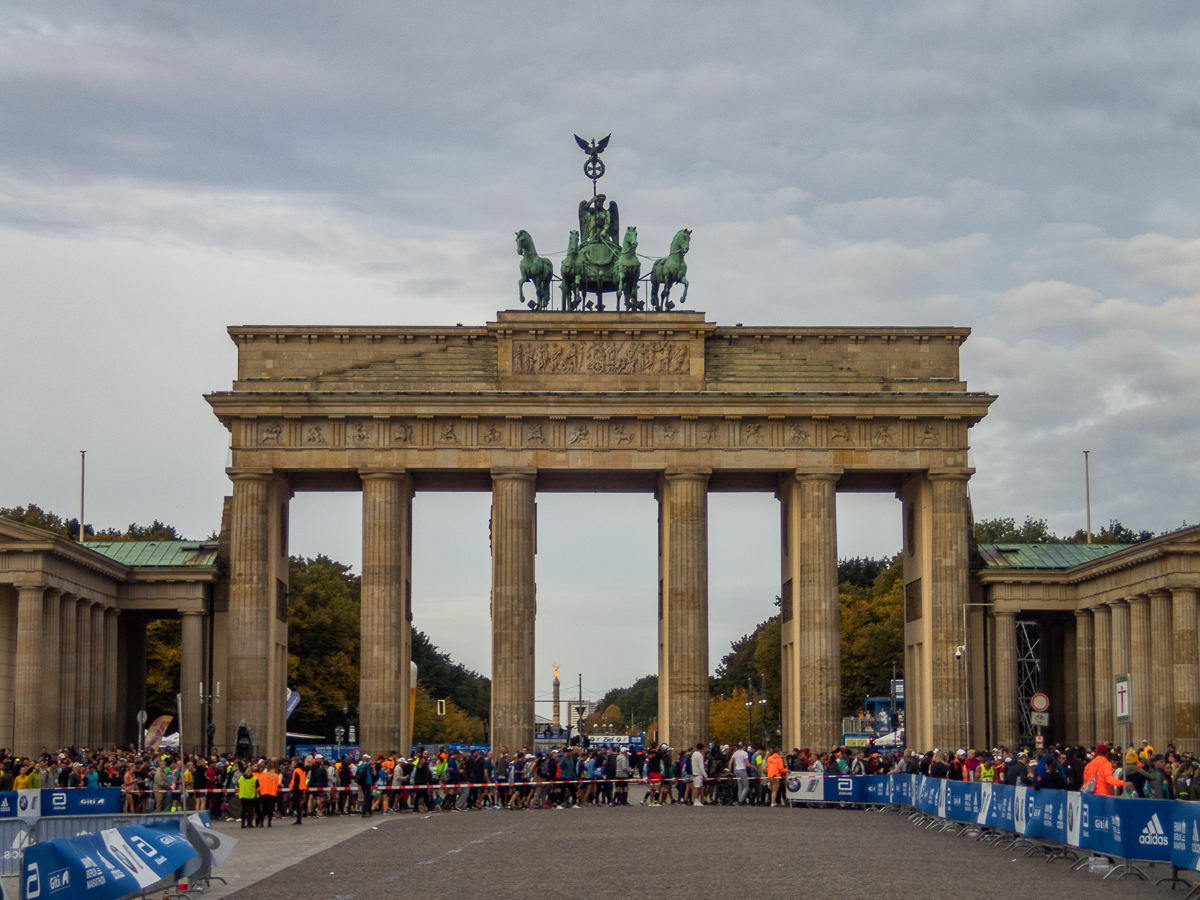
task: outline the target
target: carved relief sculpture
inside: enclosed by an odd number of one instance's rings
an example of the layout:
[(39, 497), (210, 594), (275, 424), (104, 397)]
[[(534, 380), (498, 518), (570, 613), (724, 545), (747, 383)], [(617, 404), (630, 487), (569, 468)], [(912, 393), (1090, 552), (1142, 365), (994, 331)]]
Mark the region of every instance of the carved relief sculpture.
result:
[(893, 426), (889, 423), (881, 423), (875, 429), (873, 435), (873, 444), (877, 446), (890, 446), (894, 444)]
[(452, 422), (443, 423), (440, 433), (440, 441), (447, 443), (459, 444), (459, 439), (455, 431), (456, 423)]
[(371, 442), (373, 438), (373, 431), (361, 422), (356, 422), (349, 431), (349, 439), (351, 443), (359, 446), (367, 444)]
[(790, 440), (798, 444), (805, 445), (811, 445), (811, 433), (807, 427), (802, 423), (798, 422), (793, 422), (790, 427)]
[(706, 429), (701, 434), (701, 438), (704, 443), (709, 443), (709, 444), (717, 442), (719, 437), (719, 427), (717, 423), (710, 423)]
[(670, 341), (540, 341), (536, 342), (514, 342), (512, 353), (512, 370), (514, 374), (546, 375), (557, 374), (687, 374), (690, 370), (687, 347), (684, 342)]
[(927, 422), (923, 424), (918, 436), (918, 443), (924, 446), (938, 446), (941, 442), (940, 438), (934, 426)]
[(483, 442), (487, 444), (494, 444), (499, 442), (502, 436), (500, 431), (496, 427), (495, 423), (488, 423), (487, 430), (483, 433), (482, 438)]
[(267, 445), (278, 446), (282, 444), (282, 435), (283, 429), (281, 424), (277, 422), (272, 422), (261, 427), (259, 445)]
[(667, 422), (662, 424), (661, 429), (662, 438), (665, 443), (671, 443), (675, 442), (678, 433), (674, 423)]
[(851, 427), (847, 424), (839, 424), (833, 426), (830, 431), (830, 442), (843, 444), (852, 442)]
[(530, 424), (527, 429), (526, 438), (526, 443), (545, 443), (545, 438), (543, 432), (543, 425), (539, 424)]
[(628, 432), (624, 424), (617, 424), (612, 427), (612, 434), (616, 436), (616, 442), (618, 446), (633, 442), (633, 435)]
[(572, 433), (568, 439), (568, 442), (573, 445), (585, 444), (590, 442), (589, 434), (589, 430), (587, 426), (582, 424), (575, 427)]
[(747, 423), (745, 427), (744, 442), (747, 444), (756, 444), (761, 445), (766, 443), (761, 433), (761, 425), (758, 423)]
[(329, 443), (324, 432), (323, 426), (319, 425), (314, 425), (309, 428), (306, 434), (305, 441), (309, 444), (324, 444)]

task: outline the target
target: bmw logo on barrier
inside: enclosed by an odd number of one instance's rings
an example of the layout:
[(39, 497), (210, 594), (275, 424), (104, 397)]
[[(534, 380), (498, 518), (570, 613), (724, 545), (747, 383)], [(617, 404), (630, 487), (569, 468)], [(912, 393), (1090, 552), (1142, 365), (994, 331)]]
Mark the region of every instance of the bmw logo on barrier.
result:
[(23, 811), (27, 810), (29, 804), (29, 800), (27, 796), (21, 796), (19, 799), (19, 809)]
[(801, 791), (802, 780), (794, 776), (788, 778), (786, 784), (786, 790), (793, 793), (797, 793)]

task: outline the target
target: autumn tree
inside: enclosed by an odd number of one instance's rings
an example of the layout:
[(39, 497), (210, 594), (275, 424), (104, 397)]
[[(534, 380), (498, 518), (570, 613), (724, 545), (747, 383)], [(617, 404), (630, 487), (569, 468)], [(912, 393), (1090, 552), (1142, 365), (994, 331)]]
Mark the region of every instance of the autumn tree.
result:
[(850, 716), (862, 708), (866, 697), (888, 695), (894, 662), (898, 678), (903, 675), (904, 625), (902, 556), (897, 555), (869, 588), (859, 587), (848, 582), (841, 585), (839, 595), (841, 642), (842, 716)]
[(727, 696), (710, 696), (709, 721), (709, 739), (719, 744), (728, 744), (732, 745), (744, 740), (750, 739), (753, 732), (749, 720), (749, 714), (746, 705), (747, 693), (744, 688), (735, 687)]

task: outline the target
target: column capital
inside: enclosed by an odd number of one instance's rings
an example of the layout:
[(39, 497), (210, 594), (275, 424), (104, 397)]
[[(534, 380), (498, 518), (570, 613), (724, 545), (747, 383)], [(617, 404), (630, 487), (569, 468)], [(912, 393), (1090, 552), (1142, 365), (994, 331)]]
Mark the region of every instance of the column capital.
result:
[(1083, 618), (1092, 616), (1092, 610), (1087, 608), (1082, 609), (1076, 609), (1073, 614), (1078, 618)]
[(1129, 606), (1129, 600), (1124, 598), (1120, 599), (1116, 599), (1108, 601), (1100, 605), (1107, 606), (1111, 609), (1124, 605), (1125, 606)]
[(793, 476), (798, 482), (827, 482), (836, 483), (844, 473), (844, 469), (840, 467), (820, 467), (816, 468), (795, 469)]
[(1018, 610), (1004, 609), (997, 609), (993, 608), (992, 613), (994, 618), (1014, 618), (1018, 615)]
[(44, 589), (46, 597), (49, 599), (54, 599), (56, 595), (60, 596), (65, 593), (63, 589), (51, 586), (46, 586)]
[(538, 471), (536, 467), (492, 467), (490, 471), (493, 481), (535, 481)]
[(1169, 599), (1171, 595), (1171, 591), (1166, 588), (1157, 588), (1146, 592), (1146, 595), (1150, 598), (1162, 598)]
[(357, 470), (362, 481), (399, 481), (411, 477), (406, 468), (402, 468), (368, 467), (361, 467)]
[(121, 610), (115, 607), (104, 607), (105, 615), (114, 618), (118, 617), (121, 613)]
[(274, 468), (266, 467), (226, 467), (226, 473), (232, 482), (255, 482), (264, 483), (270, 480), (275, 474)]
[(976, 471), (974, 468), (944, 468), (938, 467), (927, 470), (926, 477), (931, 481), (956, 481), (967, 482)]
[(712, 472), (711, 468), (701, 467), (672, 467), (664, 470), (663, 475), (666, 480), (671, 482), (690, 481), (707, 483), (711, 476)]
[(1146, 604), (1148, 605), (1150, 601), (1150, 596), (1145, 593), (1141, 593), (1131, 596), (1127, 601), (1131, 606), (1136, 604), (1139, 605)]
[(204, 616), (206, 613), (202, 610), (180, 610), (178, 614), (182, 617), (199, 616)]
[(1196, 587), (1175, 587), (1170, 589), (1172, 596), (1183, 596), (1190, 595), (1194, 598), (1200, 593), (1200, 589)]
[(47, 586), (40, 582), (14, 582), (14, 588), (19, 592), (30, 592), (37, 591), (44, 592)]

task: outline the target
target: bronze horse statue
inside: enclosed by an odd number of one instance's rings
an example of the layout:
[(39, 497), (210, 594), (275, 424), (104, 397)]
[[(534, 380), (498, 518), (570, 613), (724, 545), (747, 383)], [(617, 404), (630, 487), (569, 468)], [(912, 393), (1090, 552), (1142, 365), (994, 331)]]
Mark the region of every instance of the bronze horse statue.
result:
[(631, 226), (626, 229), (623, 246), (615, 264), (617, 288), (617, 305), (619, 309), (623, 296), (626, 309), (630, 311), (640, 310), (642, 306), (637, 297), (641, 266), (637, 251), (638, 242), (636, 227)]
[(569, 235), (567, 252), (560, 266), (563, 311), (573, 311), (579, 306), (581, 298), (579, 288), (579, 282), (582, 269), (579, 259), (579, 231), (572, 230)]
[[(534, 310), (543, 310), (549, 307), (551, 281), (553, 277), (553, 265), (549, 259), (538, 256), (532, 239), (528, 232), (522, 229), (516, 233), (517, 252), (523, 257), (520, 266), (520, 279), (518, 285), (521, 305), (527, 305)], [(536, 300), (526, 303), (523, 293), (523, 284), (531, 280), (535, 286)]]
[[(682, 305), (686, 300), (689, 284), (686, 277), (687, 268), (684, 258), (690, 247), (691, 229), (684, 229), (677, 232), (672, 242), (669, 256), (655, 261), (651, 273), (651, 306), (655, 311), (671, 310), (675, 305), (668, 299), (672, 284), (681, 283), (685, 288), (679, 301)], [(661, 300), (659, 295), (660, 285), (662, 290)]]

